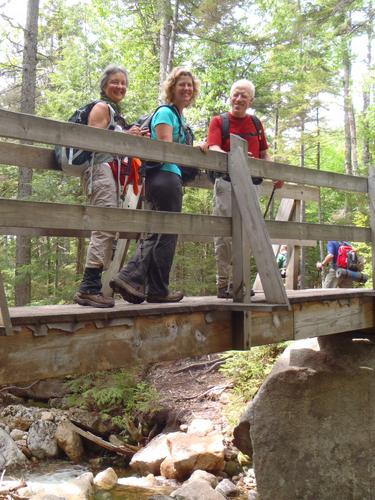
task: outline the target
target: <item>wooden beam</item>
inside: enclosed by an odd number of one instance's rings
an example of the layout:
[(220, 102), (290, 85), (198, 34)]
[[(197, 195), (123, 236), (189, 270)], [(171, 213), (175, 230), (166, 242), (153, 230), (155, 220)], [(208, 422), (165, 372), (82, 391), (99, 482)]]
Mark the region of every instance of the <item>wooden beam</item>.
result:
[(4, 286), (2, 277), (0, 272), (0, 327), (3, 327), (6, 335), (10, 336), (13, 332), (12, 323), (10, 317)]
[(30, 115), (8, 111), (0, 109), (0, 136), (8, 138), (26, 140), (45, 144), (70, 146), (92, 151), (97, 151), (100, 144), (100, 152), (114, 153), (123, 156), (136, 156), (148, 160), (168, 162), (205, 169), (213, 168), (223, 172), (227, 172), (227, 155), (211, 151), (206, 154), (201, 152), (199, 148), (153, 140), (143, 137), (138, 137), (125, 134), (68, 122), (62, 122)]
[(0, 385), (54, 377), (60, 377), (71, 373), (80, 374), (90, 372), (131, 366), (206, 354), (226, 351), (232, 347), (231, 311), (213, 311), (208, 313), (198, 312), (152, 316), (139, 316), (127, 319), (125, 324), (107, 321), (103, 323), (88, 322), (79, 325), (77, 330), (70, 332), (53, 325), (46, 329), (46, 336), (35, 338), (27, 327), (15, 332), (10, 341), (6, 342), (7, 337), (0, 337)]
[(373, 288), (375, 288), (375, 167), (371, 166), (369, 169), (368, 185), (369, 185), (368, 199), (369, 207), (369, 217), (371, 233), (372, 253), (372, 270), (373, 284)]
[[(0, 199), (0, 233), (5, 234), (14, 234), (17, 228), (22, 229), (18, 234), (30, 234), (27, 230), (31, 229), (31, 234), (44, 234), (60, 236), (66, 234), (70, 236), (88, 235), (91, 230), (102, 230), (119, 231), (120, 237), (128, 238), (132, 232), (134, 239), (139, 232), (156, 232), (170, 234), (179, 234), (185, 236), (193, 241), (207, 241), (205, 237), (222, 236), (231, 236), (231, 218), (203, 215), (197, 215), (139, 210), (126, 210), (88, 206)], [(292, 222), (266, 221), (266, 226), (271, 238), (282, 242), (290, 240), (307, 241), (323, 239), (347, 240), (355, 242), (371, 242), (371, 229), (362, 227), (342, 226), (336, 226), (325, 224), (313, 224)]]
[[(51, 170), (56, 171), (57, 167), (52, 149), (8, 142), (0, 142), (0, 164), (44, 170)], [(275, 198), (282, 198), (301, 199), (307, 201), (318, 202), (319, 190), (315, 187), (298, 185), (294, 183), (285, 183), (283, 187), (275, 192)], [(204, 172), (201, 172), (199, 176), (193, 181), (188, 184), (189, 187), (199, 188), (212, 189), (213, 185)], [(272, 181), (265, 180), (260, 187), (260, 196), (269, 196), (272, 190)]]
[(246, 166), (247, 156), (247, 143), (239, 137), (231, 134), (230, 138), (231, 144), (230, 149), (228, 166), (233, 190), (235, 194), (242, 219), (261, 279), (267, 302), (278, 304), (288, 304), (288, 300), (272, 250), (272, 246), (260, 208), (257, 195), (256, 190), (252, 182), (251, 175)]
[[(97, 151), (100, 143), (100, 151), (118, 154), (125, 156), (138, 156), (143, 159), (175, 163), (182, 165), (223, 172), (227, 172), (228, 168), (227, 154), (211, 151), (204, 154), (199, 149), (188, 146), (157, 141), (142, 137), (137, 137), (126, 134), (70, 123), (57, 121), (25, 114), (8, 111), (0, 109), (0, 136), (8, 138), (25, 140), (54, 145), (65, 145), (93, 151)], [(368, 193), (367, 178), (314, 170), (261, 160), (247, 158), (248, 165), (253, 175), (265, 177), (271, 179), (282, 179), (286, 181), (315, 186), (327, 187), (341, 190)]]

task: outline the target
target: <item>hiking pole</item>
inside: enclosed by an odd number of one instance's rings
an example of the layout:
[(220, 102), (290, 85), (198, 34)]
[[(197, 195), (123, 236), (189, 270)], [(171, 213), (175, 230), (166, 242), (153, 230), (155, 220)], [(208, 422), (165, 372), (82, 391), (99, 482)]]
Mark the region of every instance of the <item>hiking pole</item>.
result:
[(276, 187), (274, 186), (269, 199), (263, 216), (265, 219), (267, 214), (273, 199), (276, 189)]

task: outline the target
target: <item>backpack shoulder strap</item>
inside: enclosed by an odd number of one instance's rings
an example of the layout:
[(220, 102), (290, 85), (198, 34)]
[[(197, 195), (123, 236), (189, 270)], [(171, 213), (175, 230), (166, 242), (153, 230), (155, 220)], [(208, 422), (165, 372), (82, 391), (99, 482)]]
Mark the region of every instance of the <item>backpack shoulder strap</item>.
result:
[(250, 115), (251, 118), (256, 129), (258, 137), (260, 138), (262, 133), (262, 127), (260, 119), (255, 115)]
[(227, 112), (225, 112), (220, 114), (221, 124), (221, 128), (222, 144), (229, 136), (229, 113)]

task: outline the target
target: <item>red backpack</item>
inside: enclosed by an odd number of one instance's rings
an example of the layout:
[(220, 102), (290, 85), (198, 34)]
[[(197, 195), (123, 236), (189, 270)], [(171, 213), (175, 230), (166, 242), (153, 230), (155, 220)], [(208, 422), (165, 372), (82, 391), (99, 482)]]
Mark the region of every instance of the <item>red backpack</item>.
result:
[(338, 254), (336, 263), (338, 267), (351, 270), (353, 271), (357, 271), (359, 266), (358, 259), (356, 252), (350, 244), (344, 242), (340, 244), (338, 250)]

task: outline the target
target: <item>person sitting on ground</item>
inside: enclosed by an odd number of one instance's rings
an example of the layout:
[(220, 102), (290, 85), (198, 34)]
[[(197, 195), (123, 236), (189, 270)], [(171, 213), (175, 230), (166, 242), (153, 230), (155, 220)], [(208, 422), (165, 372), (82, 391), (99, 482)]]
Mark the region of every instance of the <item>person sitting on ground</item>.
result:
[[(103, 270), (108, 268), (111, 259), (115, 232), (93, 231), (87, 253), (84, 274), (78, 290), (73, 301), (83, 306), (89, 306), (101, 308), (109, 308), (114, 306), (113, 298), (103, 296), (101, 278)], [(88, 126), (107, 129), (110, 125), (113, 116), (116, 124), (115, 130), (138, 136), (144, 135), (139, 126), (134, 126), (127, 128), (125, 120), (121, 115), (120, 102), (124, 99), (128, 86), (128, 74), (124, 68), (111, 64), (104, 71), (100, 79), (100, 100), (92, 109), (88, 118)], [(119, 195), (118, 176), (113, 174), (110, 162), (96, 163), (86, 169), (82, 177), (84, 190), (89, 197), (90, 204), (103, 207), (119, 207)]]
[[(230, 91), (230, 111), (227, 115), (229, 126), (228, 134), (223, 138), (223, 117), (219, 115), (212, 118), (209, 125), (207, 143), (210, 150), (218, 151), (227, 153), (230, 149), (230, 134), (237, 134), (248, 142), (248, 155), (253, 158), (269, 160), (268, 146), (263, 127), (258, 118), (250, 116), (247, 112), (253, 101), (255, 94), (255, 88), (252, 82), (244, 79), (234, 82)], [(233, 298), (232, 285), (232, 242), (230, 237), (215, 237), (214, 242), (215, 256), (217, 268), (216, 282), (217, 286), (217, 298)], [(232, 195), (229, 175), (215, 172), (214, 189), (214, 200), (213, 215), (232, 217), (231, 199)], [(274, 188), (281, 188), (284, 181), (274, 181)], [(262, 178), (254, 178), (253, 182), (262, 183)]]
[(322, 288), (353, 288), (353, 282), (350, 278), (338, 277), (336, 276), (338, 252), (340, 245), (351, 245), (347, 242), (335, 241), (331, 240), (327, 242), (326, 248), (327, 252), (325, 257), (322, 262), (317, 261), (316, 266), (317, 270), (321, 272), (324, 266), (330, 266), (323, 282)]
[[(165, 234), (151, 234), (138, 244), (135, 254), (128, 263), (110, 283), (113, 290), (118, 293), (127, 301), (133, 303), (140, 303), (144, 301), (155, 303), (179, 302), (183, 297), (183, 293), (179, 291), (172, 292), (169, 288), (169, 277), (177, 242), (177, 235)], [(178, 67), (171, 72), (164, 83), (164, 101), (167, 105), (158, 108), (150, 121), (151, 139), (182, 144), (186, 143), (185, 119), (182, 111), (194, 102), (198, 92), (198, 82), (190, 71), (182, 67)], [(182, 171), (178, 165), (169, 163), (146, 164), (145, 196), (151, 210), (181, 212), (182, 208)]]

